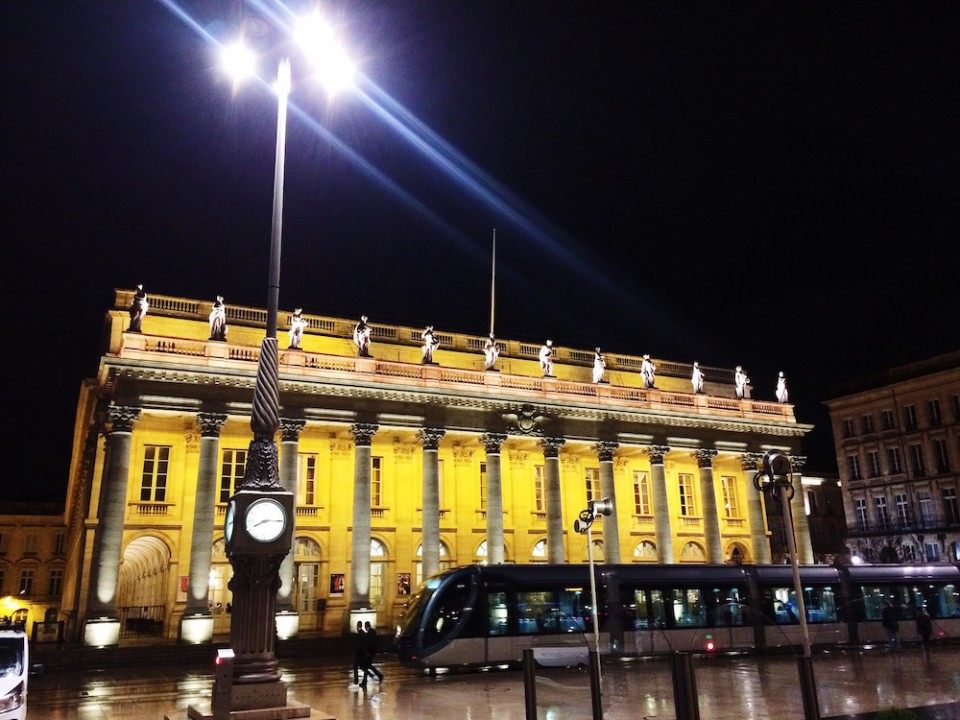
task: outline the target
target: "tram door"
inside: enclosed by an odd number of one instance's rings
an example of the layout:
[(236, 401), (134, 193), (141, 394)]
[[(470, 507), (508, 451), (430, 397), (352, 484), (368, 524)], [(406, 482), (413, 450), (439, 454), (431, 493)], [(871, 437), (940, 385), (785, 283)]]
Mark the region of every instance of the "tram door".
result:
[[(515, 626), (516, 621), (515, 603), (511, 603), (506, 585), (499, 583), (491, 583), (487, 582), (483, 590), (484, 606), (486, 614), (486, 627), (484, 649), (484, 664), (491, 664), (513, 660), (512, 637), (516, 633)], [(511, 612), (510, 605), (514, 605), (514, 611)]]
[[(611, 654), (618, 655), (622, 653), (624, 645), (624, 631), (623, 624), (624, 618), (623, 605), (620, 594), (619, 577), (615, 570), (603, 570), (599, 575), (597, 606), (600, 628), (605, 628), (609, 635), (610, 650)], [(603, 617), (604, 611), (607, 616), (605, 624)]]

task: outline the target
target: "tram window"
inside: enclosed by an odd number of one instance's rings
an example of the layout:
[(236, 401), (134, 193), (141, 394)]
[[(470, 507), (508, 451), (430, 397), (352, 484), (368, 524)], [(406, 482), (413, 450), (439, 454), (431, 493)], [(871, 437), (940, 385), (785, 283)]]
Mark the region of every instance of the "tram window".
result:
[(950, 583), (940, 585), (931, 584), (923, 591), (928, 613), (935, 618), (955, 618), (960, 617), (960, 596), (957, 585)]
[(633, 614), (633, 629), (648, 629), (661, 628), (665, 626), (665, 619), (663, 595), (661, 590), (638, 590), (633, 592), (634, 606), (630, 608)]
[(430, 616), (425, 625), (424, 644), (428, 646), (442, 640), (455, 629), (469, 603), (470, 597), (470, 587), (468, 582), (464, 581), (445, 588), (437, 599), (437, 603), (432, 609)]
[(708, 625), (712, 627), (717, 626), (740, 626), (744, 624), (743, 613), (745, 602), (743, 598), (744, 594), (740, 588), (715, 588), (705, 591)]
[(560, 591), (538, 591), (517, 593), (519, 624), (518, 630), (520, 634), (557, 634), (592, 630), (592, 609), (589, 603), (589, 593), (578, 590), (564, 590)]
[(701, 590), (697, 588), (688, 588), (686, 589), (672, 589), (670, 593), (673, 607), (673, 617), (678, 627), (697, 627), (706, 626), (706, 613)]
[[(803, 588), (803, 597), (808, 623), (838, 622), (835, 592), (831, 586), (809, 586)], [(796, 594), (793, 588), (783, 587), (764, 589), (764, 603), (769, 620), (776, 624), (799, 624), (798, 605)]]
[(878, 621), (882, 619), (882, 611), (889, 601), (897, 610), (898, 619), (905, 620), (912, 617), (912, 612), (909, 608), (913, 605), (910, 600), (910, 593), (907, 587), (898, 585), (888, 585), (882, 586), (874, 585), (868, 586), (864, 585), (861, 589), (863, 599), (864, 619)]
[(508, 634), (508, 619), (507, 596), (506, 592), (489, 592), (487, 596), (488, 620), (488, 636), (499, 636)]

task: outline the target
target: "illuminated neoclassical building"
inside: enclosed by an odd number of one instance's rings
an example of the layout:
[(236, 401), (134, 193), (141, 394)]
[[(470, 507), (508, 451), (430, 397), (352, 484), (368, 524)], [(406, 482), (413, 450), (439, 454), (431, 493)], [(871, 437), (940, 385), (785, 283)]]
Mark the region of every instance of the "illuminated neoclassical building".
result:
[[(595, 557), (609, 563), (678, 563), (771, 562), (763, 501), (752, 482), (761, 454), (772, 447), (790, 454), (796, 474), (802, 472), (801, 440), (811, 427), (797, 422), (791, 404), (736, 398), (733, 371), (701, 366), (703, 392), (692, 391), (692, 364), (657, 359), (654, 387), (644, 387), (643, 357), (608, 354), (602, 381), (594, 382), (594, 352), (554, 346), (550, 375), (543, 373), (539, 345), (498, 338), (499, 355), (491, 370), (483, 349), (488, 337), (435, 332), (432, 362), (425, 362), (423, 328), (380, 325), (369, 319), (369, 356), (361, 356), (353, 336), (357, 321), (303, 314), (302, 338), (282, 338), (280, 357), (280, 483), (296, 493), (294, 549), (279, 571), (278, 628), (282, 637), (301, 632), (341, 633), (351, 612), (369, 609), (381, 625), (391, 624), (422, 577), (446, 567), (472, 563), (586, 562), (586, 538), (573, 532), (573, 523), (590, 498), (609, 497), (616, 511), (594, 526)], [(250, 438), (250, 409), (266, 310), (226, 305), (225, 340), (211, 339), (211, 302), (151, 295), (143, 320), (133, 318), (134, 291), (119, 290), (105, 320), (104, 346), (98, 374), (81, 387), (68, 498), (68, 566), (61, 611), (73, 640), (99, 618), (121, 619), (123, 628), (201, 642), (229, 631), (231, 567), (225, 555), (223, 522), (228, 498), (242, 479)], [(803, 504), (795, 514), (801, 562), (813, 561)], [(280, 312), (281, 328), (288, 327), (294, 311)]]

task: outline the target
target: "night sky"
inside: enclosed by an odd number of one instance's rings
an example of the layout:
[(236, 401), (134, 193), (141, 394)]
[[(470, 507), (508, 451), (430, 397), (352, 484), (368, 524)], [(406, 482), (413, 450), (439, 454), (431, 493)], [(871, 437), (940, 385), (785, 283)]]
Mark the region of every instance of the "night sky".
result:
[[(269, 88), (282, 55), (295, 63), (288, 129), (280, 311), (300, 306), (310, 313), (482, 334), (489, 330), (491, 237), (497, 236), (496, 334), (502, 337), (655, 357), (716, 367), (745, 366), (759, 399), (773, 399), (777, 372), (784, 371), (799, 421), (817, 425), (807, 444), (808, 473), (836, 471), (825, 401), (835, 386), (886, 368), (958, 349), (957, 241), (960, 236), (960, 12), (958, 3), (578, 2), (510, 0), (350, 1), (323, 5), (360, 70), (359, 89), (331, 98), (312, 84), (284, 26), (289, 10), (303, 11), (310, 3), (10, 0), (0, 6), (2, 188), (0, 230), (7, 263), (2, 301), (8, 317), (6, 392), (13, 466), (3, 483), (5, 499), (64, 499), (78, 386), (97, 371), (100, 322), (115, 289), (143, 284), (149, 292), (265, 307), (277, 106)], [(234, 88), (218, 66), (216, 43), (234, 40), (242, 25), (264, 57), (259, 71), (267, 82)]]

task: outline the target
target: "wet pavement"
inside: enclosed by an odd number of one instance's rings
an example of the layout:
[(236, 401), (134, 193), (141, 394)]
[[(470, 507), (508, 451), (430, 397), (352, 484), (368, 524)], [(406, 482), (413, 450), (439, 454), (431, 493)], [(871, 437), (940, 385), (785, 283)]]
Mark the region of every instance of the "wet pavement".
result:
[[(347, 662), (323, 658), (293, 658), (280, 661), (290, 700), (311, 706), (315, 718), (327, 714), (342, 720), (398, 720), (410, 718), (489, 720), (525, 720), (524, 673), (516, 670), (427, 674), (386, 662), (379, 665), (387, 677), (381, 685), (371, 682), (367, 691), (348, 688), (352, 673)], [(914, 647), (895, 654), (880, 649), (819, 653), (812, 658), (821, 717), (865, 720), (878, 711), (891, 708), (920, 708), (924, 720), (960, 720), (960, 645), (938, 645), (928, 654)], [(207, 668), (144, 667), (84, 672), (52, 672), (31, 678), (27, 720), (186, 720), (188, 705), (208, 709), (213, 678)], [(695, 656), (693, 664), (701, 720), (740, 718), (779, 720), (804, 719), (797, 661), (793, 656), (742, 656)], [(603, 658), (602, 704), (604, 720), (667, 720), (675, 717), (671, 664), (667, 658), (617, 660)], [(589, 673), (584, 669), (537, 668), (536, 675), (537, 718), (544, 720), (581, 720), (592, 716)]]

